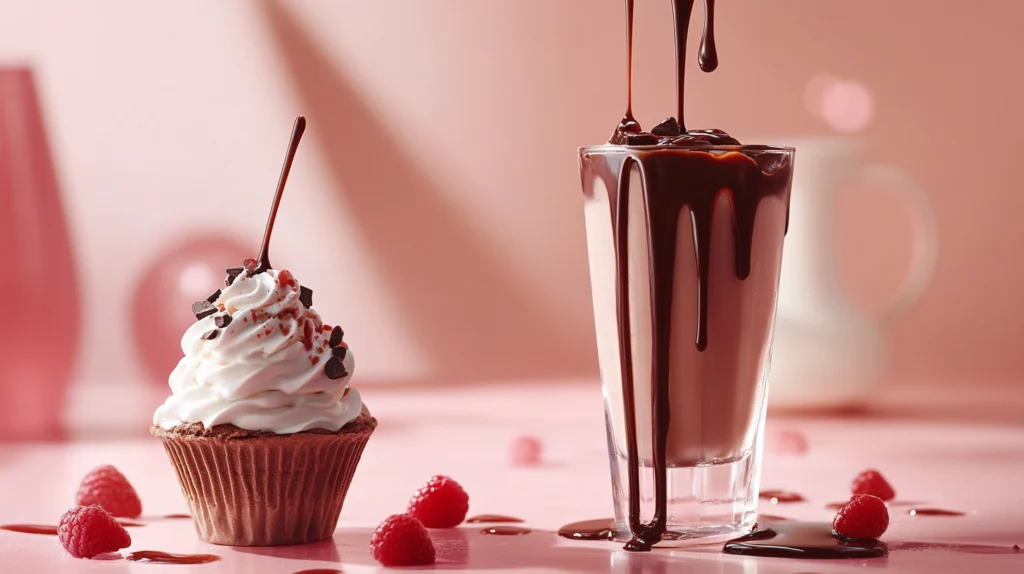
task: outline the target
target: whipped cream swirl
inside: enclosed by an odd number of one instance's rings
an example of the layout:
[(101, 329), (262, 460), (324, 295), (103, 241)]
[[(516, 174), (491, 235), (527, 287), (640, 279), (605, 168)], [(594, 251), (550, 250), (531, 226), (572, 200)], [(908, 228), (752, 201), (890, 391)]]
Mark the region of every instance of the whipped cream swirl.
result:
[[(166, 429), (189, 423), (201, 423), (207, 428), (222, 424), (232, 424), (242, 429), (288, 434), (314, 429), (338, 430), (358, 416), (362, 408), (361, 395), (347, 384), (354, 367), (353, 354), (347, 350), (343, 361), (347, 375), (334, 381), (326, 376), (324, 366), (332, 354), (329, 339), (331, 327), (325, 325), (317, 312), (301, 304), (299, 284), (287, 270), (269, 270), (253, 276), (247, 271), (240, 273), (213, 303), (220, 312), (196, 321), (184, 334), (181, 344), (184, 355), (168, 379), (172, 394), (154, 413), (154, 424)], [(231, 322), (221, 329), (216, 326), (215, 318), (224, 316), (230, 314)], [(213, 331), (212, 339), (203, 337)]]

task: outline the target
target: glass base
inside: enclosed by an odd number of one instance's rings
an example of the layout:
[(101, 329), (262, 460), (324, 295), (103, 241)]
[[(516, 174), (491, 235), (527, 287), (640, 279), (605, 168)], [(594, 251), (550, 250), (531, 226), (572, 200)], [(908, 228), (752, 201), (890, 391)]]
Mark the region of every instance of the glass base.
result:
[[(757, 520), (757, 502), (758, 478), (756, 458), (748, 453), (736, 460), (685, 467), (671, 467), (667, 469), (667, 532), (657, 547), (685, 546), (695, 544), (707, 544), (723, 541), (751, 533)], [(627, 465), (625, 457), (613, 456), (611, 461), (615, 504), (616, 540), (628, 541), (631, 536), (627, 522), (629, 502)], [(641, 522), (651, 521), (654, 509), (654, 469), (648, 466), (640, 466)]]

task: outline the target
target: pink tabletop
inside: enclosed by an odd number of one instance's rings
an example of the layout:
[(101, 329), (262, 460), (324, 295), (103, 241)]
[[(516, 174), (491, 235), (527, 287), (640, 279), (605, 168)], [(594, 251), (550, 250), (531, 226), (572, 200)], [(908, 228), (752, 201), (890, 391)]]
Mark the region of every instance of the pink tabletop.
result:
[[(523, 518), (534, 532), (524, 536), (485, 536), (474, 526), (431, 531), (440, 556), (436, 571), (485, 572), (613, 572), (618, 573), (705, 572), (742, 574), (864, 572), (865, 567), (897, 572), (1024, 572), (1024, 552), (1013, 552), (1012, 545), (1024, 545), (1024, 428), (989, 422), (933, 422), (920, 418), (769, 418), (769, 431), (796, 430), (806, 435), (810, 450), (804, 455), (767, 452), (761, 488), (793, 490), (805, 496), (807, 502), (774, 505), (762, 500), (761, 512), (806, 520), (830, 521), (833, 514), (824, 504), (846, 498), (852, 476), (869, 466), (881, 469), (897, 489), (897, 501), (966, 512), (963, 517), (925, 517), (906, 514), (913, 505), (893, 505), (891, 527), (882, 539), (891, 546), (888, 558), (853, 561), (815, 561), (729, 556), (712, 546), (638, 554), (623, 552), (617, 543), (567, 541), (553, 533), (566, 522), (609, 516), (611, 505), (600, 390), (596, 383), (437, 391), (364, 391), (364, 395), (380, 424), (356, 473), (334, 541), (305, 546), (249, 549), (212, 546), (197, 540), (190, 521), (158, 517), (187, 510), (161, 446), (154, 440), (83, 442), (49, 445), (0, 445), (0, 523), (54, 523), (71, 504), (81, 475), (98, 464), (113, 463), (133, 481), (143, 501), (145, 526), (130, 529), (133, 545), (121, 553), (138, 550), (218, 554), (221, 562), (194, 566), (167, 566), (112, 560), (79, 560), (65, 554), (54, 537), (0, 531), (0, 572), (252, 572), (288, 574), (306, 569), (335, 568), (350, 574), (381, 569), (369, 555), (368, 540), (374, 526), (388, 514), (403, 511), (410, 494), (433, 474), (448, 474), (463, 484), (471, 497), (471, 513), (505, 513)], [(535, 468), (516, 468), (509, 463), (508, 448), (513, 439), (528, 433), (543, 441), (545, 463)]]

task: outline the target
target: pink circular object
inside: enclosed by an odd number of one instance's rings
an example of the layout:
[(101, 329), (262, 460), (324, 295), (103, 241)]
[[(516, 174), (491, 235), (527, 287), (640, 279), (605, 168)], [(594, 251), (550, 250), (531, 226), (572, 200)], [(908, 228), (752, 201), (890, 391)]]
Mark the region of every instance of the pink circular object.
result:
[(154, 383), (166, 385), (168, 376), (182, 356), (180, 342), (185, 330), (196, 320), (191, 311), (192, 302), (205, 298), (224, 286), (225, 269), (240, 266), (244, 258), (252, 256), (251, 250), (228, 238), (209, 235), (183, 241), (156, 255), (145, 270), (133, 296), (131, 325), (136, 351), (147, 376)]
[(541, 463), (542, 447), (542, 443), (538, 438), (531, 436), (520, 436), (511, 443), (510, 454), (511, 461), (514, 466), (535, 466)]
[(805, 437), (801, 432), (789, 429), (783, 429), (775, 431), (770, 431), (767, 436), (768, 450), (774, 453), (796, 455), (804, 455), (808, 450), (808, 445)]
[(824, 99), (826, 94), (833, 86), (842, 82), (841, 80), (828, 74), (820, 74), (811, 78), (805, 86), (804, 93), (805, 106), (810, 114), (815, 117), (822, 118), (824, 114)]
[(874, 115), (874, 98), (870, 90), (862, 83), (855, 81), (839, 81), (827, 87), (822, 96), (821, 117), (833, 128), (840, 132), (849, 133), (861, 131), (869, 125)]

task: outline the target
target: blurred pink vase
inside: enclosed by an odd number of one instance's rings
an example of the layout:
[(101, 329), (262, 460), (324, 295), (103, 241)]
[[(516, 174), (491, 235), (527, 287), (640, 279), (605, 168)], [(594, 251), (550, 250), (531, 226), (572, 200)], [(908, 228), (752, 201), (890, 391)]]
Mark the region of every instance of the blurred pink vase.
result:
[(62, 201), (50, 153), (32, 71), (27, 68), (0, 68), (0, 299), (5, 303), (0, 341), (0, 440), (58, 440), (64, 437), (63, 411), (77, 351), (80, 320), (78, 286)]
[(162, 253), (157, 253), (143, 273), (134, 293), (132, 308), (132, 333), (136, 351), (149, 382), (166, 387), (169, 374), (183, 355), (180, 344), (184, 331), (196, 320), (190, 309), (193, 302), (206, 298), (215, 291), (223, 288), (227, 268), (241, 266), (244, 259), (256, 255), (254, 250), (243, 246), (233, 239), (209, 233), (193, 233), (195, 237), (175, 244)]

